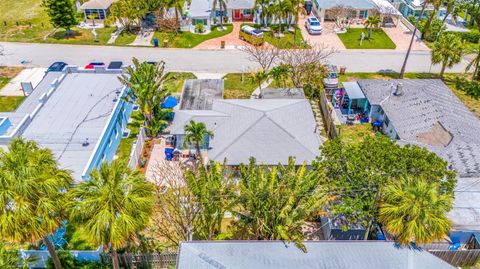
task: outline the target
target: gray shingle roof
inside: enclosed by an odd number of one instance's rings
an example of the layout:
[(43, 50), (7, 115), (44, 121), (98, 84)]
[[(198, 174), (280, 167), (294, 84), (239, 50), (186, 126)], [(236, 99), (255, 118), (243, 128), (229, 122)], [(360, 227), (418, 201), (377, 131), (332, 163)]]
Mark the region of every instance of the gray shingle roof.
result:
[[(385, 112), (399, 136), (401, 143), (415, 144), (426, 147), (448, 161), (457, 172), (460, 177), (480, 177), (480, 124), (480, 120), (472, 113), (465, 106), (441, 80), (428, 80), (359, 80), (358, 82), (370, 103), (374, 105), (380, 105)], [(451, 142), (445, 147), (424, 144), (418, 141), (418, 135), (427, 132), (437, 123), (441, 124), (452, 137)], [(394, 96), (392, 92), (397, 83), (402, 83), (404, 95)]]
[(224, 84), (224, 80), (220, 79), (189, 79), (185, 81), (183, 88), (180, 106), (180, 109), (185, 110), (198, 110), (211, 109), (212, 107), (213, 100), (219, 99), (223, 99)]
[(230, 9), (253, 9), (254, 5), (255, 5), (255, 1), (251, 0), (228, 0), (227, 3), (227, 8)]
[(304, 242), (308, 252), (304, 253), (292, 243), (288, 244), (280, 241), (209, 241), (181, 242), (177, 266), (178, 269), (210, 269), (214, 268), (247, 269), (257, 268), (268, 269), (301, 268), (310, 269), (385, 269), (426, 269), (430, 268), (441, 269), (454, 269), (454, 267), (426, 251), (415, 250), (404, 248), (397, 248), (392, 242), (376, 241), (363, 242), (359, 241), (328, 241)]
[(306, 99), (247, 99), (245, 100), (214, 100), (211, 111), (189, 110), (191, 111), (181, 110), (177, 111), (172, 125), (172, 134), (183, 134), (185, 125), (191, 120), (204, 122), (214, 134), (214, 138), (210, 140), (210, 148), (208, 152), (208, 159), (221, 162), (226, 158), (229, 165), (237, 165), (241, 163), (248, 163), (249, 158), (253, 156), (261, 163), (274, 165), (287, 162), (289, 156), (295, 156), (298, 164), (313, 161), (319, 153), (321, 142), (319, 135), (315, 133), (316, 125), (310, 105)]

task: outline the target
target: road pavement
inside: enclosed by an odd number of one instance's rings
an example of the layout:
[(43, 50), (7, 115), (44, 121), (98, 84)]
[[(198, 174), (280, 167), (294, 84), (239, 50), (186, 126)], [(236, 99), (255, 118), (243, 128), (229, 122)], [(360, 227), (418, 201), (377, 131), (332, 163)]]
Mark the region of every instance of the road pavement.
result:
[[(110, 61), (119, 60), (129, 64), (133, 56), (141, 60), (156, 61), (165, 60), (167, 70), (174, 71), (207, 72), (214, 73), (244, 72), (258, 67), (255, 63), (249, 60), (244, 52), (237, 50), (209, 50), (187, 49), (167, 49), (140, 47), (96, 46), (25, 43), (24, 43), (0, 43), (4, 48), (3, 56), (0, 56), (0, 65), (13, 66), (48, 67), (53, 61), (63, 61), (74, 65), (83, 66), (92, 61), (102, 61), (107, 63)], [(383, 70), (399, 71), (406, 52), (386, 50), (348, 50), (334, 53), (328, 60), (333, 64), (346, 67), (348, 72), (377, 72)], [(430, 69), (430, 53), (426, 51), (412, 51), (407, 67), (407, 72), (438, 72), (441, 67), (437, 65)], [(465, 60), (451, 69), (447, 69), (447, 72), (463, 72), (467, 63)], [(29, 62), (22, 65), (22, 61)]]

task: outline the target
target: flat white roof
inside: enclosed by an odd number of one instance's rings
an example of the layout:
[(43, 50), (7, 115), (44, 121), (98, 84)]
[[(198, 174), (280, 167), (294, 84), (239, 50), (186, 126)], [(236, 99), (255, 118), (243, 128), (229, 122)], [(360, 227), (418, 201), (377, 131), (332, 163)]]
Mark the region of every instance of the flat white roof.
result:
[[(88, 163), (97, 143), (101, 138), (105, 127), (116, 104), (117, 92), (124, 88), (117, 78), (118, 74), (106, 73), (76, 73), (68, 73), (63, 80), (21, 135), (25, 138), (37, 141), (41, 146), (50, 148), (57, 158), (61, 167), (72, 171), (75, 179), (80, 179), (83, 171)], [(88, 138), (89, 146), (81, 145)]]

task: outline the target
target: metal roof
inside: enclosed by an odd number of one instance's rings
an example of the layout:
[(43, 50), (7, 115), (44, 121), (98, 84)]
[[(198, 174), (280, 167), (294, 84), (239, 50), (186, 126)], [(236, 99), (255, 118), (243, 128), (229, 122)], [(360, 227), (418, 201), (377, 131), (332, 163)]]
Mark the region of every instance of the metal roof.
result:
[(448, 217), (452, 220), (452, 227), (456, 230), (468, 231), (469, 230), (480, 231), (480, 177), (478, 178), (458, 178), (455, 190), (455, 197), (452, 210), (448, 213)]
[(289, 268), (318, 269), (424, 269), (430, 268), (441, 269), (455, 269), (451, 265), (426, 251), (398, 247), (393, 242), (379, 241), (309, 241), (304, 243), (307, 249), (306, 254), (293, 244), (280, 241), (193, 241), (191, 242), (181, 242), (177, 265), (177, 269), (210, 269), (214, 268), (247, 269), (255, 268), (270, 269), (285, 269)]
[(230, 100), (214, 100), (211, 111), (203, 110), (182, 110), (176, 111), (171, 132), (173, 134), (183, 134), (185, 125), (191, 120), (204, 122), (209, 130), (213, 130), (214, 138), (210, 140), (210, 148), (208, 152), (208, 159), (221, 162), (226, 158), (229, 165), (237, 165), (241, 163), (248, 163), (250, 157), (255, 157), (259, 163), (274, 165), (287, 162), (289, 156), (295, 156), (297, 164), (301, 164), (305, 161), (309, 164), (319, 155), (319, 148), (322, 143), (319, 135), (316, 131), (316, 124), (311, 107), (306, 99), (234, 99)]
[(224, 81), (221, 79), (189, 79), (184, 82), (184, 84), (181, 98), (180, 109), (185, 110), (200, 110), (211, 109), (214, 100), (223, 98), (224, 85)]
[(362, 99), (366, 98), (360, 87), (357, 82), (343, 82), (343, 87), (346, 91), (350, 99)]
[(116, 1), (114, 0), (91, 0), (84, 3), (80, 6), (80, 9), (84, 10), (87, 9), (107, 9)]

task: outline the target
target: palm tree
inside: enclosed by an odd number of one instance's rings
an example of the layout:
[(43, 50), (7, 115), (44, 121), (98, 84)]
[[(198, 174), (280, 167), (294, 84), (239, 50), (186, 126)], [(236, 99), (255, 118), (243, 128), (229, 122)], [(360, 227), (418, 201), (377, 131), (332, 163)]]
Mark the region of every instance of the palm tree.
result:
[(5, 239), (17, 242), (28, 242), (37, 243), (41, 238), (47, 248), (56, 269), (62, 268), (61, 264), (54, 247), (48, 236), (56, 231), (61, 225), (66, 216), (65, 211), (65, 195), (72, 183), (70, 172), (58, 168), (57, 162), (50, 149), (42, 149), (33, 141), (26, 141), (18, 137), (12, 141), (7, 151), (0, 150), (0, 186), (2, 186), (0, 193), (0, 235)]
[(201, 164), (203, 165), (203, 160), (201, 154), (201, 145), (205, 144), (205, 137), (213, 138), (214, 135), (212, 131), (207, 130), (205, 123), (201, 122), (196, 122), (192, 120), (184, 127), (185, 131), (185, 135), (183, 143), (183, 146), (186, 147), (189, 145), (194, 145), (196, 150), (197, 155)]
[(274, 6), (274, 12), (275, 16), (278, 21), (278, 35), (280, 38), (282, 31), (282, 23), (285, 18), (286, 20), (286, 18), (291, 10), (291, 2), (288, 0), (276, 0)]
[(101, 244), (111, 251), (113, 264), (114, 269), (119, 269), (117, 250), (134, 237), (145, 228), (149, 221), (155, 204), (154, 188), (139, 171), (130, 169), (125, 162), (115, 160), (110, 164), (106, 162), (102, 163), (99, 169), (95, 169), (90, 172), (90, 179), (85, 181), (73, 188), (70, 194), (70, 201), (68, 205), (73, 219), (81, 222), (87, 234), (90, 241), (95, 244)]
[(379, 24), (380, 24), (381, 20), (380, 16), (369, 16), (365, 22), (364, 23), (366, 29), (367, 27), (368, 31), (368, 38), (370, 41), (371, 37), (373, 28), (378, 28)]
[(466, 67), (465, 72), (467, 72), (473, 67), (474, 67), (474, 71), (472, 76), (472, 80), (475, 80), (480, 81), (480, 74), (479, 70), (480, 62), (480, 45), (478, 45), (472, 49), (468, 50), (468, 53), (471, 54), (475, 55), (475, 56), (469, 63)]
[(283, 82), (283, 86), (286, 90), (287, 87), (286, 82), (287, 77), (289, 73), (289, 69), (288, 65), (284, 64), (281, 64), (271, 69), (268, 75), (272, 78), (275, 82), (280, 83), (281, 80)]
[(218, 6), (219, 13), (220, 17), (220, 25), (219, 30), (223, 30), (224, 29), (223, 24), (223, 13), (226, 12), (227, 8), (227, 4), (228, 0), (214, 0), (213, 3), (213, 10), (216, 11)]
[(380, 222), (384, 224), (387, 230), (396, 236), (396, 241), (403, 245), (408, 245), (413, 242), (417, 244), (429, 243), (443, 238), (449, 233), (451, 226), (450, 222), (446, 215), (451, 208), (451, 203), (453, 199), (452, 194), (443, 194), (439, 192), (439, 185), (436, 183), (430, 183), (426, 180), (422, 178), (417, 178), (409, 177), (387, 185), (384, 191), (383, 200), (380, 206), (379, 215)]
[[(430, 14), (429, 18), (427, 20), (424, 28), (422, 33), (423, 37), (427, 37), (431, 34), (430, 31), (431, 24), (436, 20), (437, 20), (437, 14), (440, 8), (445, 2), (445, 0), (429, 0), (428, 2), (433, 5), (433, 9)], [(423, 19), (420, 16), (419, 20)]]
[(168, 81), (168, 77), (165, 71), (165, 64), (163, 61), (152, 64), (147, 62), (141, 62), (135, 57), (132, 59), (133, 65), (126, 68), (125, 74), (119, 77), (122, 84), (129, 88), (125, 99), (129, 102), (138, 104), (141, 112), (144, 115), (147, 126), (151, 124), (155, 116), (153, 111), (156, 104), (163, 101), (169, 93), (168, 89), (164, 87), (164, 83)]
[(444, 72), (447, 67), (451, 68), (455, 64), (459, 63), (461, 61), (463, 53), (463, 43), (460, 37), (451, 33), (446, 33), (441, 35), (438, 41), (435, 43), (431, 53), (432, 63), (435, 64), (442, 64), (440, 75), (443, 79)]
[(431, 3), (431, 1), (436, 1), (434, 0), (424, 0), (420, 14), (420, 16), (418, 20), (416, 21), (415, 25), (414, 30), (412, 33), (412, 35), (407, 52), (404, 59), (399, 76), (400, 79), (403, 79), (406, 67), (408, 60), (413, 44), (418, 28), (420, 21), (424, 14), (425, 8), (426, 10), (427, 5)]
[(270, 0), (256, 0), (254, 10), (257, 11), (260, 9), (261, 9), (261, 23), (265, 29), (267, 26), (268, 19), (271, 13), (271, 9), (272, 5)]
[(258, 85), (260, 92), (262, 88), (262, 85), (261, 85), (264, 80), (267, 79), (268, 75), (268, 74), (265, 70), (261, 69), (257, 71), (251, 73), (251, 80)]

